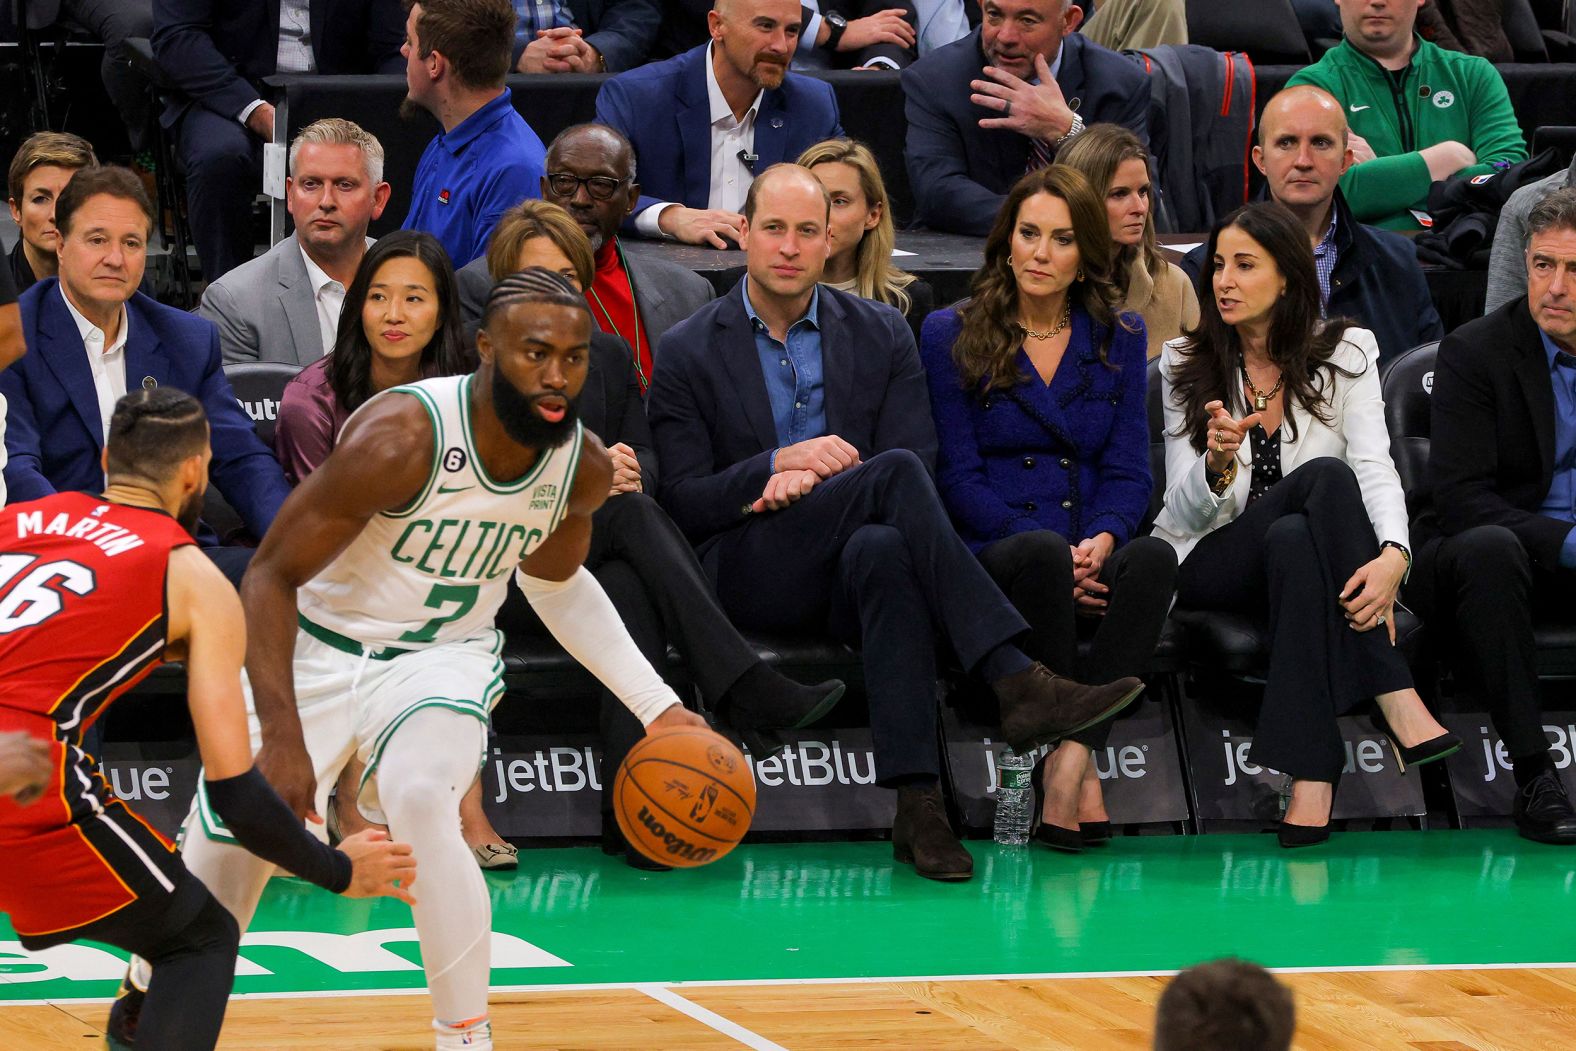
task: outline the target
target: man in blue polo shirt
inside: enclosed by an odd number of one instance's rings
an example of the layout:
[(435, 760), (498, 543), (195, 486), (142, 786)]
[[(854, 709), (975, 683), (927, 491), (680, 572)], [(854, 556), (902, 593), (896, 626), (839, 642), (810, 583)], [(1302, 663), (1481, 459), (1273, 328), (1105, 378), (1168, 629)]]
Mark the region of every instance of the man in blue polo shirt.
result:
[(425, 109), (444, 126), (426, 149), (417, 169), (410, 209), (403, 226), (433, 234), (448, 250), (456, 269), (484, 254), (489, 235), (503, 212), (526, 198), (538, 197), (545, 168), (545, 147), (513, 107), (511, 93), (503, 84), (510, 65), (515, 15), (511, 0), (425, 0), (410, 5), (404, 46), (408, 94), (401, 107), (402, 115)]

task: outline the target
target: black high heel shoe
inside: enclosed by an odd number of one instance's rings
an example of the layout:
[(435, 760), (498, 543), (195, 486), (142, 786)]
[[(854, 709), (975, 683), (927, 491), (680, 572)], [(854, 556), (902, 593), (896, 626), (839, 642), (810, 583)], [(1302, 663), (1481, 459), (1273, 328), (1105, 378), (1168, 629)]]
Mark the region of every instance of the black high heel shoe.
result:
[(1290, 849), (1312, 846), (1324, 843), (1330, 839), (1333, 822), (1333, 809), (1335, 793), (1341, 776), (1338, 774), (1332, 786), (1331, 813), (1322, 826), (1312, 826), (1290, 823), (1282, 819), (1277, 826), (1277, 837), (1280, 847)]
[(1113, 837), (1113, 825), (1108, 819), (1094, 822), (1080, 822), (1079, 829), (1083, 842), (1087, 846), (1107, 846)]
[(1031, 824), (1031, 839), (1054, 850), (1069, 853), (1082, 853), (1085, 841), (1080, 829), (1070, 829), (1044, 822), (1042, 818), (1043, 810), (1043, 789), (1042, 780), (1045, 765), (1051, 753), (1047, 752), (1035, 765), (1031, 773), (1034, 812)]
[(1400, 765), (1400, 772), (1404, 774), (1408, 766), (1417, 766), (1443, 759), (1457, 752), (1462, 746), (1462, 741), (1455, 734), (1448, 732), (1411, 747), (1403, 746), (1381, 713), (1375, 719), (1376, 725), (1389, 741)]

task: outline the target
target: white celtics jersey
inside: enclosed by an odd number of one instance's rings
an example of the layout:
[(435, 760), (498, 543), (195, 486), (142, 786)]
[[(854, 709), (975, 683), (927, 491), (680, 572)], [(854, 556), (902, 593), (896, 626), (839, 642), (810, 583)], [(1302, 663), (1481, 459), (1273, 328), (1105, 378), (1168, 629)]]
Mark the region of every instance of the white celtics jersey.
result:
[(506, 483), (490, 478), (476, 451), (470, 424), (470, 376), (432, 379), (389, 389), (376, 397), (415, 397), (427, 411), (436, 437), (431, 467), (423, 490), (409, 505), (376, 515), (345, 551), (297, 593), (302, 629), (327, 641), (353, 641), (368, 650), (413, 649), (474, 637), (491, 628), (512, 571), (555, 530), (565, 513), (580, 454), (583, 432), (578, 422), (571, 440), (542, 454), (525, 477)]

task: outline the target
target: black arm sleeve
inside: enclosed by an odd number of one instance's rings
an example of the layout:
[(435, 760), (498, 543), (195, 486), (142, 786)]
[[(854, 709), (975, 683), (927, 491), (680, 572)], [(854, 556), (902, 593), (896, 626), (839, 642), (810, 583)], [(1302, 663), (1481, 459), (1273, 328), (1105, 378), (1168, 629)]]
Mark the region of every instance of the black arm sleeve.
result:
[(352, 866), (349, 856), (314, 839), (254, 766), (245, 773), (228, 779), (204, 781), (209, 804), (245, 849), (301, 878), (339, 894), (349, 887), (352, 876)]

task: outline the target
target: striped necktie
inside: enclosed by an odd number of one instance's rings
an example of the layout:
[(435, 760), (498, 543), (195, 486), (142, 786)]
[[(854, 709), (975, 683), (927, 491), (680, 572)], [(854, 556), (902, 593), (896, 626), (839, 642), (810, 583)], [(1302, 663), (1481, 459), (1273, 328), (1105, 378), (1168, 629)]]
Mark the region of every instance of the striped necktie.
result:
[(1032, 173), (1052, 164), (1054, 159), (1054, 149), (1052, 145), (1042, 140), (1032, 138), (1030, 154), (1026, 165), (1025, 174)]

